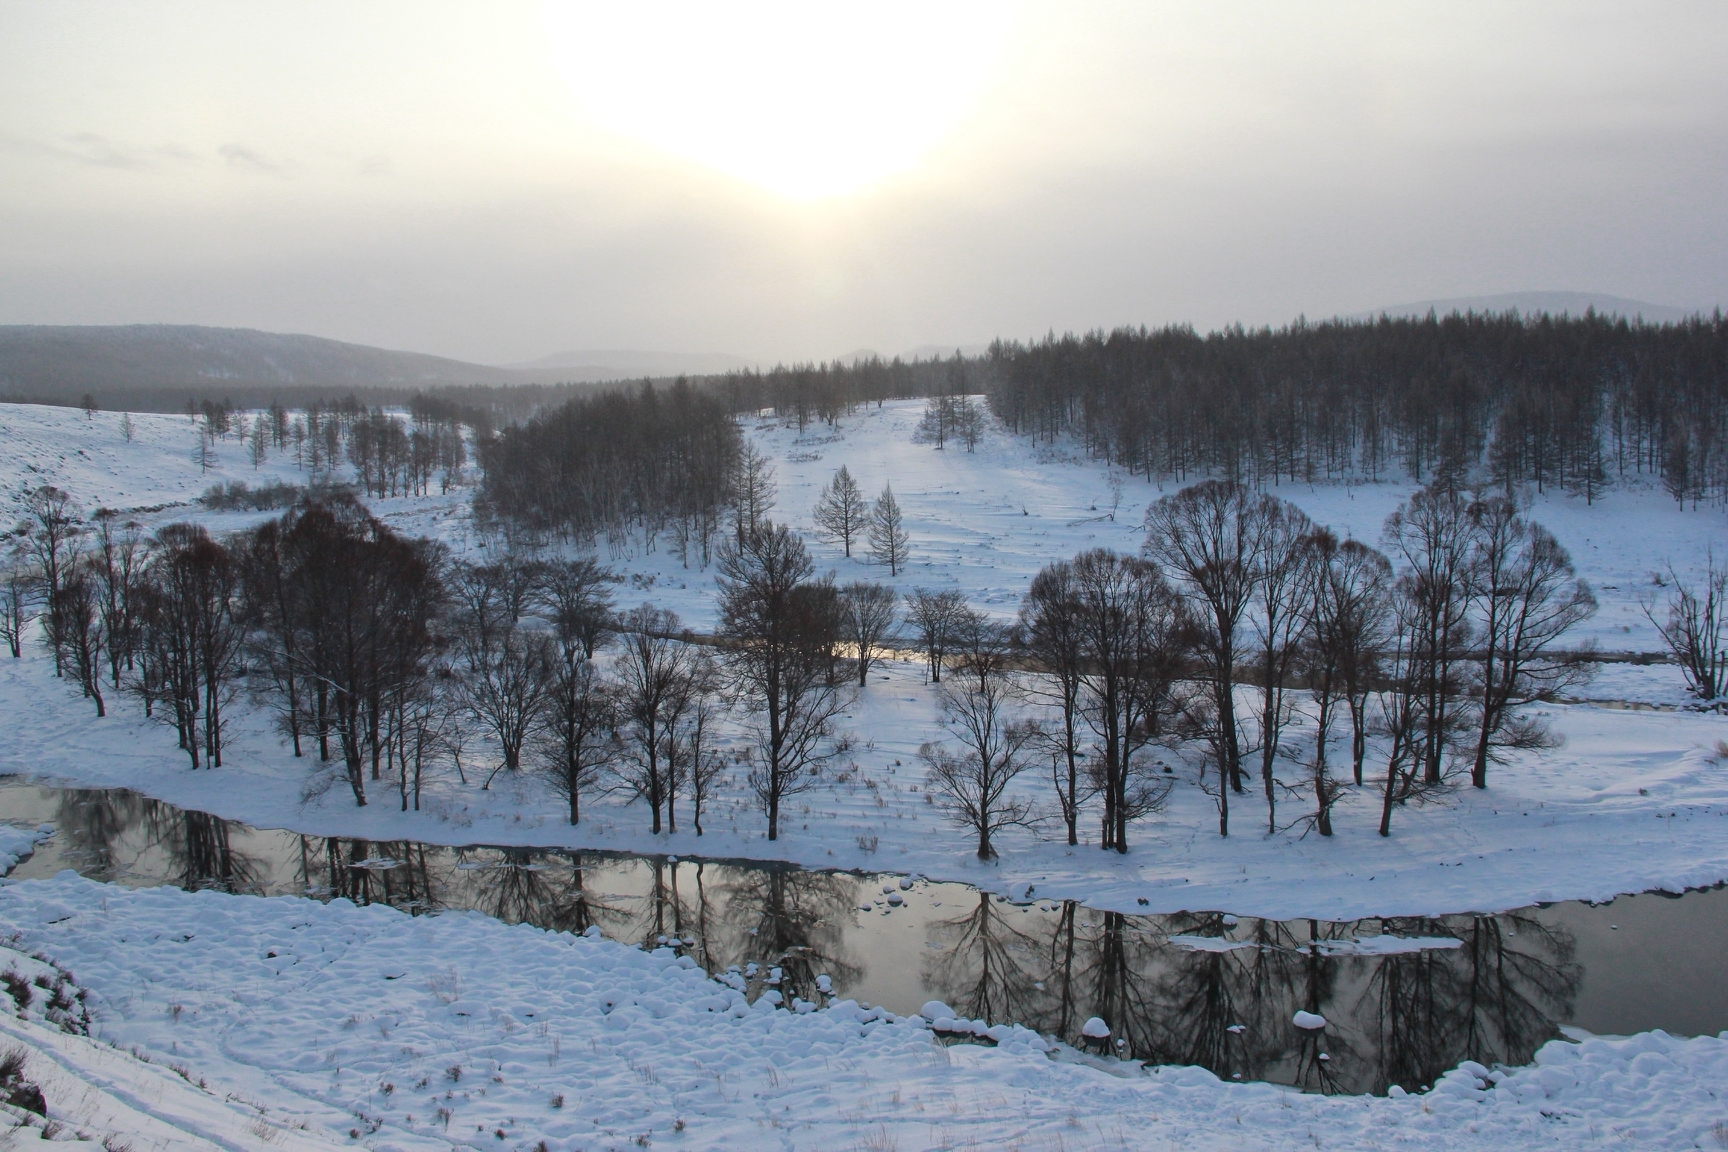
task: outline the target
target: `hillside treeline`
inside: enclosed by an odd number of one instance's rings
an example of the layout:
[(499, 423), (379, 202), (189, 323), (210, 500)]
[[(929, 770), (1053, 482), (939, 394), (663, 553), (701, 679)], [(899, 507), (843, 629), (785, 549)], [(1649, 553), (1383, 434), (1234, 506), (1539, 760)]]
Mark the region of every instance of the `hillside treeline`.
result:
[(1395, 473), (1448, 486), (1485, 478), (1502, 485), (1562, 486), (1592, 498), (1599, 487), (1624, 477), (1655, 476), (1682, 502), (1728, 496), (1728, 322), (1720, 317), (1656, 326), (1591, 314), (1576, 318), (1507, 314), (1291, 325), (1279, 330), (1231, 329), (1202, 336), (1190, 328), (1130, 329), (995, 344), (983, 377), (992, 409), (1012, 430), (1049, 439), (1072, 433), (1092, 452), (1135, 474), (1178, 481), (1209, 474), (1254, 485)]
[(512, 541), (542, 542), (553, 539), (591, 545), (604, 536), (616, 558), (622, 558), (639, 540), (651, 552), (663, 533), (670, 536), (672, 549), (687, 562), (697, 552), (707, 563), (732, 498), (733, 478), (743, 439), (722, 399), (681, 379), (664, 390), (645, 382), (636, 390), (574, 400), (478, 444), (478, 459), (484, 475), (474, 501), (477, 519), (500, 527)]
[(875, 356), (848, 364), (838, 360), (823, 364), (778, 365), (769, 371), (741, 371), (705, 378), (704, 385), (723, 398), (731, 411), (740, 414), (772, 409), (777, 417), (796, 423), (801, 431), (814, 421), (830, 423), (861, 405), (896, 399), (967, 394), (978, 386), (981, 363), (956, 353), (952, 359), (884, 360)]

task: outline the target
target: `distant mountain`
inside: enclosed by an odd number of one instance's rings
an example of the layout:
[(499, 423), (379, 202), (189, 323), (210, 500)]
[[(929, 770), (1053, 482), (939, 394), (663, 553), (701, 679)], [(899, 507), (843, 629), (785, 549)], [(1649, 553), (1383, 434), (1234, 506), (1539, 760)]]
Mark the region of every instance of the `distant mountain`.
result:
[(1547, 291), (1522, 292), (1430, 300), (1394, 305), (1348, 316), (1352, 320), (1372, 320), (1383, 314), (1392, 317), (1411, 316), (1422, 317), (1431, 311), (1441, 316), (1456, 312), (1499, 313), (1514, 310), (1526, 315), (1539, 314), (1582, 316), (1592, 306), (1597, 313), (1618, 315), (1630, 320), (1640, 317), (1652, 323), (1677, 322), (1695, 315), (1697, 311), (1618, 297), (1600, 293)]
[(675, 353), (634, 350), (576, 350), (556, 353), (534, 360), (505, 366), (514, 370), (544, 371), (548, 369), (571, 370), (580, 375), (560, 378), (604, 380), (648, 376), (707, 375), (754, 367), (757, 362), (742, 356), (724, 353)]
[(138, 394), (216, 396), (276, 388), (342, 390), (422, 388), (445, 385), (555, 383), (569, 378), (553, 370), (523, 371), (473, 364), (431, 355), (377, 348), (305, 335), (182, 325), (64, 326), (0, 326), (0, 396), (75, 400), (86, 391), (113, 400)]

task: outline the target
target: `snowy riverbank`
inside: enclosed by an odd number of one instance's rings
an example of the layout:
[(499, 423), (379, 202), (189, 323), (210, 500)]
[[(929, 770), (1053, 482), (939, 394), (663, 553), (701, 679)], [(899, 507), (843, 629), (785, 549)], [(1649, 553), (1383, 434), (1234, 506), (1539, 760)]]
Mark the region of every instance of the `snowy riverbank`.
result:
[[(1006, 834), (997, 863), (979, 864), (966, 837), (927, 803), (916, 746), (938, 732), (933, 694), (914, 665), (892, 665), (864, 694), (849, 723), (861, 742), (850, 767), (828, 773), (796, 800), (781, 839), (772, 843), (740, 777), (727, 786), (704, 818), (706, 833), (649, 834), (646, 811), (615, 796), (588, 798), (579, 828), (566, 824), (561, 800), (534, 777), (501, 778), (487, 791), (446, 771), (429, 784), (419, 812), (404, 812), (388, 781), (377, 782), (363, 810), (340, 781), (307, 799), (315, 762), (291, 757), (255, 712), (239, 712), (222, 769), (190, 771), (167, 726), (144, 720), (135, 702), (118, 698), (100, 722), (40, 652), (0, 663), (0, 709), (29, 718), (28, 737), (0, 746), (0, 771), (67, 785), (125, 788), (230, 819), (317, 835), (448, 844), (531, 845), (731, 859), (783, 860), (811, 867), (913, 872), (987, 888), (1080, 900), (1098, 908), (1132, 912), (1218, 910), (1277, 919), (1439, 914), (1519, 908), (1535, 900), (1602, 899), (1652, 889), (1678, 891), (1728, 880), (1728, 767), (1714, 747), (1728, 732), (1724, 717), (1703, 714), (1563, 706), (1549, 711), (1567, 746), (1495, 769), (1486, 792), (1463, 787), (1432, 806), (1397, 811), (1390, 840), (1376, 835), (1379, 807), (1372, 780), (1339, 803), (1331, 839), (1295, 828), (1268, 836), (1263, 809), (1244, 797), (1228, 839), (1219, 838), (1211, 799), (1192, 782), (1193, 765), (1173, 758), (1178, 781), (1167, 810), (1136, 823), (1126, 857), (1062, 843), (1055, 830)], [(1016, 785), (1039, 803), (1051, 804), (1048, 776), (1030, 771)]]
[[(684, 1148), (1182, 1147), (1503, 1148), (1550, 1146), (1710, 1147), (1728, 1077), (1728, 1038), (1673, 1039), (1660, 1034), (1547, 1044), (1529, 1069), (1452, 1071), (1428, 1094), (1388, 1098), (1309, 1096), (1263, 1084), (1227, 1085), (1204, 1071), (1051, 1058), (1025, 1045), (939, 1047), (919, 1019), (890, 1019), (847, 1002), (806, 1014), (755, 1004), (674, 956), (467, 915), (412, 918), (385, 907), (116, 888), (65, 876), (0, 888), (0, 926), (20, 950), (42, 952), (71, 972), (87, 993), (92, 1038), (151, 1061), (132, 1065), (116, 1053), (7, 1024), (8, 1038), (34, 1046), (27, 1070), (52, 1061), (143, 1114), (184, 1113), (195, 1103), (232, 1118), (230, 1147), (277, 1146), (277, 1135), (385, 1149), (472, 1147), (596, 1149), (660, 1145)], [(186, 1070), (176, 1085), (163, 1069)]]

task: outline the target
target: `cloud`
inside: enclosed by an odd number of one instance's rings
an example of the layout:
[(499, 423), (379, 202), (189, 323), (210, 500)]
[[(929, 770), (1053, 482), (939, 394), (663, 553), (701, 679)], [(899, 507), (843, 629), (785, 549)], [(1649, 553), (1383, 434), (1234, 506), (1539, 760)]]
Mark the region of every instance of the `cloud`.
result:
[(0, 137), (0, 146), (15, 153), (64, 161), (80, 165), (121, 170), (142, 170), (155, 166), (142, 155), (124, 148), (97, 134), (85, 132), (62, 137), (53, 141)]
[(217, 150), (231, 169), (253, 173), (279, 175), (285, 171), (281, 166), (267, 159), (253, 150), (237, 143), (229, 143), (220, 146)]

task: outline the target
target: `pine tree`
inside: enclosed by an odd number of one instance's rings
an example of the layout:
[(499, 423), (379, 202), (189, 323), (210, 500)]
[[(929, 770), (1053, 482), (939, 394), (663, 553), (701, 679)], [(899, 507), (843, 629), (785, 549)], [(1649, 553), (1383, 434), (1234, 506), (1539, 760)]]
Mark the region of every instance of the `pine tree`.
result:
[(868, 540), (875, 560), (890, 565), (891, 576), (898, 574), (898, 569), (906, 564), (907, 557), (908, 535), (904, 528), (902, 515), (894, 498), (890, 485), (886, 485), (871, 512), (868, 530)]
[(815, 522), (823, 533), (842, 542), (846, 556), (850, 558), (852, 541), (865, 530), (869, 516), (869, 506), (860, 489), (846, 467), (842, 466), (823, 490), (814, 511)]

